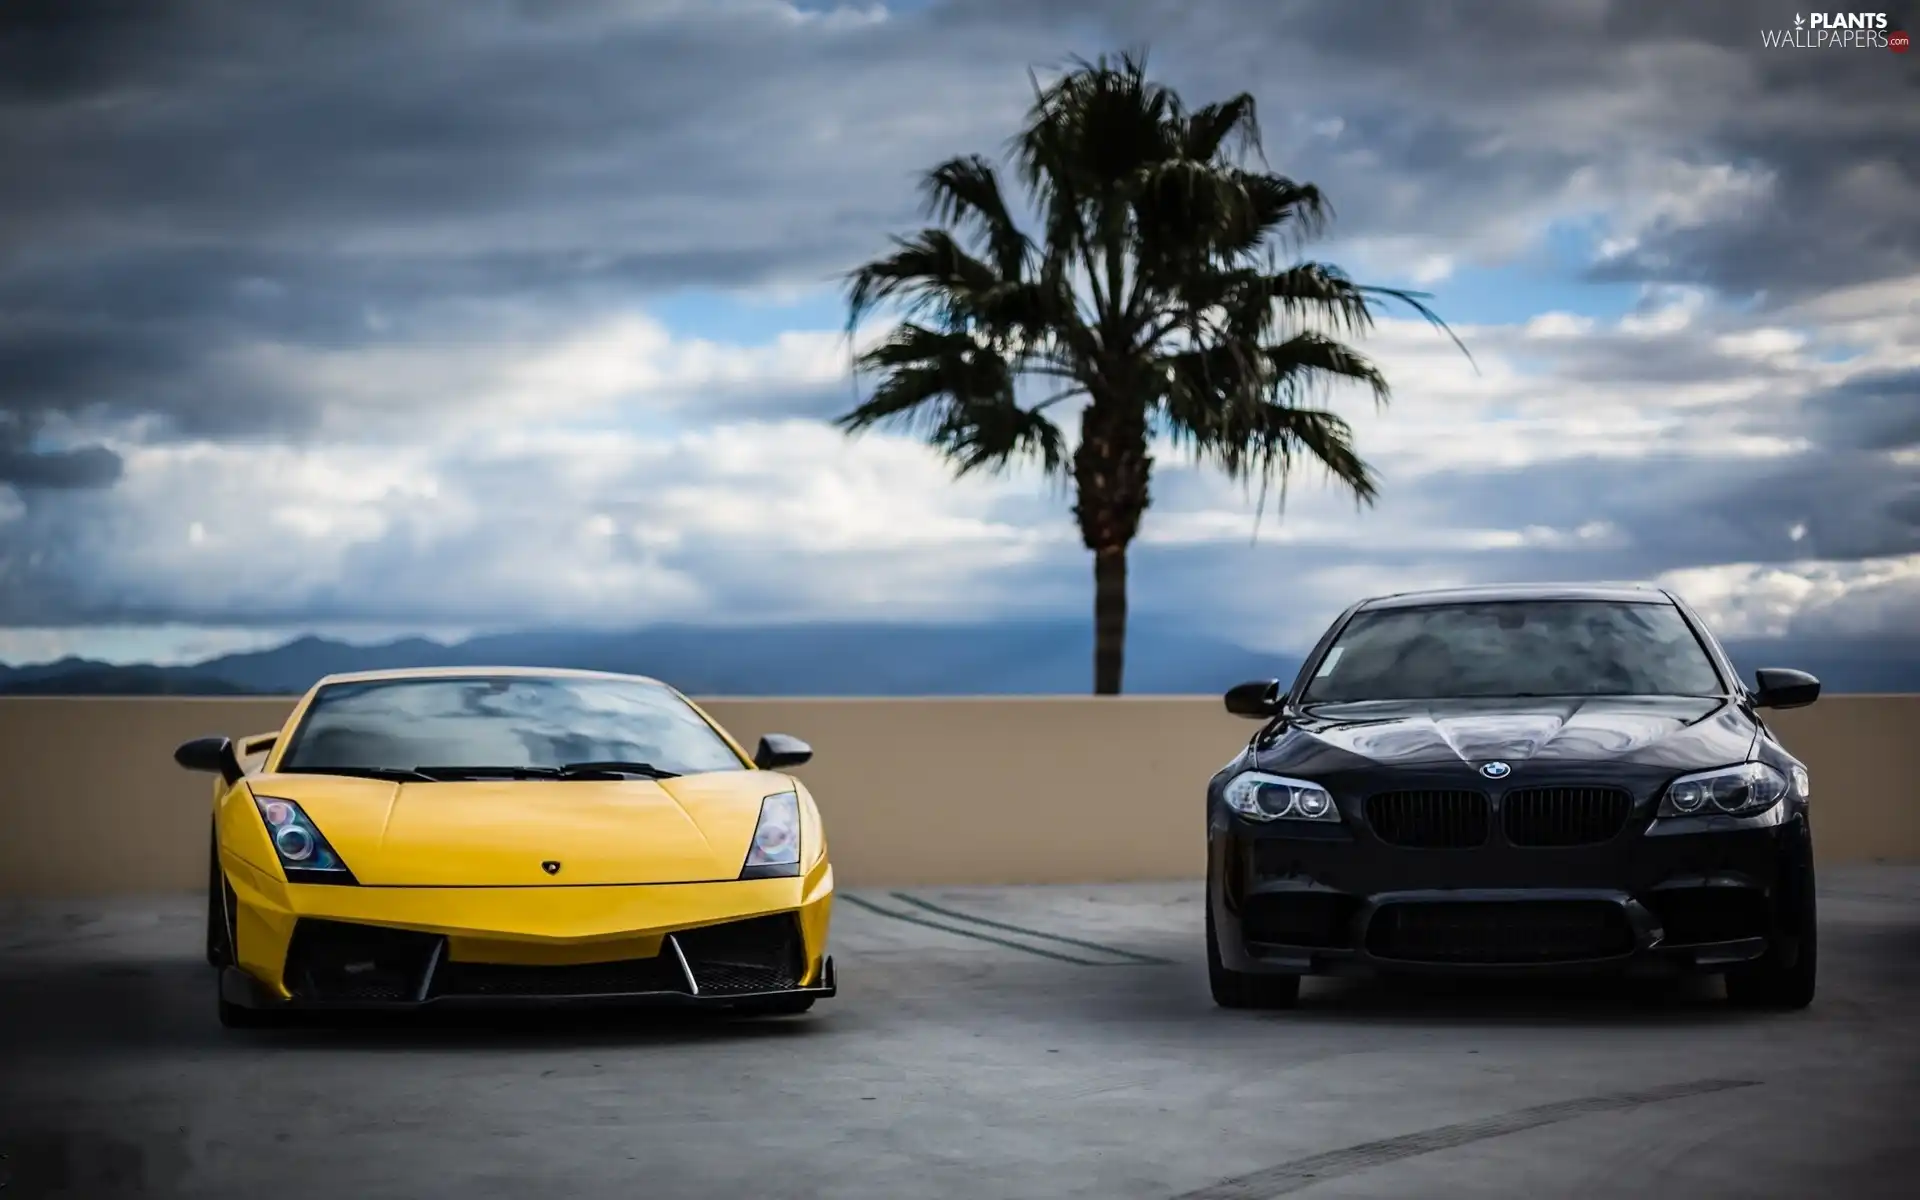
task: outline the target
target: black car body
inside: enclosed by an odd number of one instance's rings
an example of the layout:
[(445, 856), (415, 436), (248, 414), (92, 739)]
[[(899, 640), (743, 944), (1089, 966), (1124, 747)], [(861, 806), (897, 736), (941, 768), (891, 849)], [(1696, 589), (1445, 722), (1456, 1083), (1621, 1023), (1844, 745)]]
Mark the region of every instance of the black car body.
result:
[(1734, 1000), (1798, 1008), (1813, 996), (1815, 937), (1808, 773), (1769, 732), (1760, 710), (1812, 703), (1820, 685), (1802, 672), (1766, 669), (1745, 687), (1719, 643), (1680, 598), (1655, 587), (1601, 585), (1491, 588), (1405, 594), (1360, 601), (1339, 617), (1308, 656), (1290, 690), (1280, 680), (1243, 684), (1227, 694), (1227, 708), (1265, 723), (1208, 787), (1208, 952), (1215, 999), (1229, 1007), (1291, 1005), (1303, 975), (1389, 972), (1725, 974)]

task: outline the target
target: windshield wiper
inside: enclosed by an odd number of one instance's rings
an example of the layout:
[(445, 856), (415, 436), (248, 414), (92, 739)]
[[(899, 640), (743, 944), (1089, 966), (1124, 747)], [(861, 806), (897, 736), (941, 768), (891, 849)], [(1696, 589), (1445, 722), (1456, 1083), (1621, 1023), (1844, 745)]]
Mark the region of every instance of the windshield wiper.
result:
[(416, 777), (436, 781), (476, 780), (489, 779), (534, 779), (559, 777), (560, 769), (549, 767), (504, 765), (500, 766), (480, 765), (476, 766), (421, 766), (414, 768), (413, 773)]
[(439, 781), (486, 780), (564, 779), (569, 780), (619, 778), (636, 775), (656, 779), (672, 778), (680, 774), (640, 761), (608, 760), (574, 762), (555, 767), (526, 765), (420, 766), (407, 773), (409, 778)]
[(565, 764), (557, 770), (560, 778), (573, 778), (638, 775), (656, 779), (676, 778), (681, 773), (661, 768), (647, 762), (616, 760), (574, 762)]
[(331, 766), (321, 766), (315, 767), (297, 766), (281, 769), (281, 774), (318, 774), (406, 782), (432, 781), (432, 777), (417, 770), (401, 768)]

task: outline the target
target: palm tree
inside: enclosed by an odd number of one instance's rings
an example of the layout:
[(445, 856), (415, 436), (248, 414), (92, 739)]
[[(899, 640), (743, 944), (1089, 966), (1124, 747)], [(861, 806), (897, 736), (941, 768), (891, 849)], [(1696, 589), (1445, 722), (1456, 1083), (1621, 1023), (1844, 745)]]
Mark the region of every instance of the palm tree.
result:
[[(893, 242), (893, 251), (849, 275), (849, 336), (879, 305), (897, 305), (905, 319), (883, 342), (856, 357), (854, 370), (878, 377), (869, 397), (837, 422), (850, 433), (885, 424), (910, 427), (943, 453), (961, 475), (1030, 460), (1074, 487), (1074, 516), (1095, 564), (1094, 692), (1117, 695), (1123, 678), (1128, 551), (1150, 502), (1151, 440), (1156, 434), (1261, 492), (1257, 513), (1298, 463), (1318, 463), (1363, 506), (1377, 495), (1375, 475), (1354, 449), (1350, 426), (1334, 412), (1305, 404), (1316, 385), (1351, 380), (1385, 403), (1389, 385), (1373, 364), (1333, 336), (1367, 329), (1379, 298), (1401, 299), (1438, 324), (1414, 293), (1356, 285), (1335, 266), (1314, 262), (1278, 263), (1278, 246), (1319, 231), (1330, 211), (1316, 187), (1245, 165), (1261, 146), (1254, 100), (1246, 94), (1190, 111), (1173, 90), (1147, 79), (1143, 56), (1078, 60), (1050, 87), (1034, 82), (1035, 101), (1010, 151), (1040, 227), (1036, 238), (1021, 230), (992, 163), (980, 156), (957, 157), (927, 172), (922, 186), (935, 227)], [(1071, 446), (1050, 413), (1066, 401), (1081, 401), (1078, 441)]]

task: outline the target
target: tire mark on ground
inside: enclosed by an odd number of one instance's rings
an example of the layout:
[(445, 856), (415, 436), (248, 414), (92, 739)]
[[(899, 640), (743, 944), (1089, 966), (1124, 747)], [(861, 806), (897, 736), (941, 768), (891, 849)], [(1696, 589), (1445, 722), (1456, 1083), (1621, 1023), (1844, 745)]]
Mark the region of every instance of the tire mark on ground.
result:
[(851, 894), (839, 893), (836, 898), (862, 909), (891, 919), (1009, 948), (1037, 956), (1082, 966), (1099, 967), (1131, 964), (1105, 963), (1063, 954), (977, 931), (929, 920), (913, 914), (898, 912)]
[(1482, 1119), (1447, 1125), (1297, 1159), (1177, 1195), (1171, 1200), (1266, 1200), (1374, 1167), (1483, 1140), (1603, 1112), (1620, 1111), (1669, 1100), (1758, 1085), (1758, 1080), (1705, 1079), (1628, 1092), (1612, 1093), (1530, 1107)]
[(892, 898), (940, 915), (992, 928), (1080, 948), (1134, 961), (1144, 965), (1172, 965), (1170, 960), (1088, 941), (1020, 926), (940, 906), (920, 898), (901, 892), (892, 892)]

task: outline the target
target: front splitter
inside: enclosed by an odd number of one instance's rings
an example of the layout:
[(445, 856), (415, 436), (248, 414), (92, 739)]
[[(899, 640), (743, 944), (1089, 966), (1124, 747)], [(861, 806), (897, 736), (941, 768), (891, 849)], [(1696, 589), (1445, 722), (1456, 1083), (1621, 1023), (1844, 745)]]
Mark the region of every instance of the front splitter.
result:
[(825, 999), (837, 996), (837, 982), (832, 956), (823, 961), (820, 983), (812, 986), (746, 993), (699, 993), (673, 990), (613, 993), (521, 996), (440, 995), (405, 1001), (292, 999), (278, 1000), (267, 996), (254, 978), (233, 966), (221, 969), (219, 981), (220, 998), (230, 1004), (263, 1012), (409, 1012), (431, 1010), (522, 1010), (627, 1007), (730, 1009), (778, 1000)]

